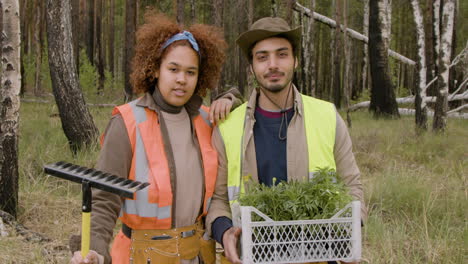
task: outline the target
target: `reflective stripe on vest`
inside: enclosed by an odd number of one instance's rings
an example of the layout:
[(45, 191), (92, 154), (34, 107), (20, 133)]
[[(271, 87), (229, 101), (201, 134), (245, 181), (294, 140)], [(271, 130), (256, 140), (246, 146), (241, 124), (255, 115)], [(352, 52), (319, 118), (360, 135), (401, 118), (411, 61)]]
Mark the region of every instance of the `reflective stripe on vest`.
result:
[[(170, 173), (167, 159), (163, 145), (163, 140), (159, 125), (157, 114), (153, 111), (137, 105), (138, 99), (127, 104), (115, 108), (113, 114), (121, 114), (127, 130), (133, 153), (132, 162), (129, 175), (129, 179), (150, 183), (150, 186), (136, 193), (134, 199), (125, 199), (121, 210), (121, 221), (133, 229), (171, 229), (171, 217), (173, 197), (170, 180)], [(217, 153), (211, 146), (211, 135), (212, 129), (209, 122), (202, 117), (202, 113), (207, 116), (208, 108), (202, 108), (198, 116), (194, 118), (194, 125), (200, 147), (205, 181), (205, 192), (203, 208), (203, 214), (207, 213), (214, 190), (217, 172)]]
[[(336, 166), (334, 158), (334, 148), (336, 128), (336, 112), (333, 104), (301, 94), (303, 105), (306, 136), (308, 151), (308, 167), (309, 177), (313, 177), (314, 172), (321, 168), (327, 167), (336, 170)], [(227, 183), (228, 187), (228, 196), (231, 206), (236, 203), (238, 198), (244, 191), (242, 168), (243, 155), (245, 151), (243, 145), (246, 109), (247, 105), (245, 102), (230, 114), (229, 118), (219, 125), (220, 132), (224, 142), (228, 166), (228, 179)]]

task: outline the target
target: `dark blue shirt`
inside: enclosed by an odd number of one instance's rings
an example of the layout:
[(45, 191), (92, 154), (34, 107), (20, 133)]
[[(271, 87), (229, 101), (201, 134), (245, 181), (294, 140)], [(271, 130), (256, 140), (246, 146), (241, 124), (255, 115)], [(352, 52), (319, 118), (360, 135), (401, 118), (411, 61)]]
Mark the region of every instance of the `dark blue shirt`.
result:
[(270, 112), (257, 107), (254, 115), (256, 121), (253, 128), (257, 166), (258, 179), (260, 183), (270, 186), (273, 185), (274, 178), (276, 178), (275, 185), (282, 181), (287, 181), (287, 159), (286, 142), (287, 128), (294, 114), (294, 108), (285, 111), (286, 117), (283, 121), (282, 112)]

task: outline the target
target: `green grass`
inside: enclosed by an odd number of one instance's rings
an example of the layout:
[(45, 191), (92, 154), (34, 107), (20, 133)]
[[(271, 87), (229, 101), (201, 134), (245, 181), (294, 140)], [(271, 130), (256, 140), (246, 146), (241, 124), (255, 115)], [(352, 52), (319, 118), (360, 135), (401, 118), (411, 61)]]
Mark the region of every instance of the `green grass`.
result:
[[(449, 119), (447, 133), (437, 135), (430, 132), (418, 137), (415, 132), (413, 118), (405, 117), (399, 120), (375, 120), (366, 112), (352, 113), (353, 125), (350, 131), (353, 141), (355, 155), (362, 174), (366, 203), (369, 209), (369, 216), (363, 231), (363, 263), (381, 264), (386, 263), (451, 263), (458, 264), (467, 262), (468, 235), (467, 222), (468, 217), (467, 186), (468, 149), (465, 142), (468, 137), (468, 121)], [(22, 103), (20, 115), (20, 143), (19, 147), (20, 195), (18, 221), (24, 225), (51, 238), (52, 242), (44, 243), (27, 242), (11, 229), (9, 237), (0, 237), (0, 263), (67, 263), (70, 256), (67, 248), (69, 235), (79, 234), (81, 219), (80, 211), (81, 197), (79, 184), (43, 175), (42, 164), (63, 160), (89, 166), (94, 166), (98, 153), (98, 146), (72, 156), (62, 130), (57, 108), (51, 104)], [(111, 108), (89, 108), (100, 131), (104, 130), (111, 113)]]
[(355, 155), (362, 173), (366, 199), (369, 209), (369, 217), (364, 232), (364, 258), (369, 263), (466, 263), (467, 233), (466, 222), (468, 209), (467, 196), (467, 181), (468, 149), (465, 142), (468, 137), (468, 122), (464, 120), (449, 120), (448, 132), (444, 134), (427, 133), (418, 137), (414, 131), (413, 118), (405, 117), (400, 120), (371, 120), (366, 112), (353, 114), (354, 126), (350, 132), (353, 139)]

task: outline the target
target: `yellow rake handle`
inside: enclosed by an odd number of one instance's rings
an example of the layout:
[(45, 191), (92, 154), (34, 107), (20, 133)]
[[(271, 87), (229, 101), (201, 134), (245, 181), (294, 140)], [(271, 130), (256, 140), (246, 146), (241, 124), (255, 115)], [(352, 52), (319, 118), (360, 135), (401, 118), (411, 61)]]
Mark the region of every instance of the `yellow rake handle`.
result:
[(84, 258), (88, 255), (90, 247), (90, 226), (91, 216), (91, 212), (82, 212), (82, 223), (81, 252), (83, 258)]

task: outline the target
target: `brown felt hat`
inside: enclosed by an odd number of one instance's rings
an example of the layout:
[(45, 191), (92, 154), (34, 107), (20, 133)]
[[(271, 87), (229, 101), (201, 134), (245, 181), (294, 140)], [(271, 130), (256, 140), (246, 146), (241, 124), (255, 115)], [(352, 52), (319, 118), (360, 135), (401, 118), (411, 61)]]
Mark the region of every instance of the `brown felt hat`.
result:
[(252, 24), (249, 30), (241, 34), (236, 41), (240, 47), (248, 58), (250, 57), (249, 52), (250, 48), (257, 42), (270, 37), (280, 36), (286, 38), (291, 41), (294, 46), (298, 47), (300, 43), (302, 33), (301, 31), (301, 27), (298, 27), (292, 30), (289, 25), (284, 19), (277, 17), (266, 17), (258, 20)]

